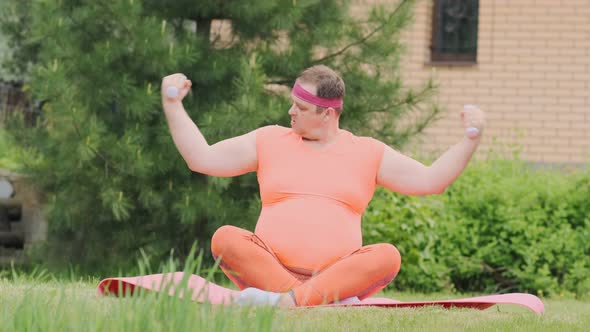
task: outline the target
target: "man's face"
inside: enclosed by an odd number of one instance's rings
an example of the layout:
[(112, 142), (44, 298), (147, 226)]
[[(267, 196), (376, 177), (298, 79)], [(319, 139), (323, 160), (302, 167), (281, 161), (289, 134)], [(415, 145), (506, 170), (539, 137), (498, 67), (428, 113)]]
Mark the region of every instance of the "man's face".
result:
[[(324, 116), (324, 111), (318, 114), (316, 110), (318, 107), (291, 94), (292, 105), (288, 112), (291, 117), (291, 126), (296, 133), (303, 136), (315, 131), (322, 126), (322, 120)], [(299, 83), (303, 88), (313, 94), (315, 94), (316, 90), (315, 86), (305, 83)]]

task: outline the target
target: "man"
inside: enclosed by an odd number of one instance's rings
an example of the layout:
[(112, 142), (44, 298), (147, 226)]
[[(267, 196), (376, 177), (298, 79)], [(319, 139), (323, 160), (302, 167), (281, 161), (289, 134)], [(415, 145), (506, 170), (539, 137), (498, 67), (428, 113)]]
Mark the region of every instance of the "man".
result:
[[(479, 144), (484, 124), (483, 111), (473, 107), (464, 109), (462, 116), (465, 127), (473, 131), (428, 167), (398, 152), (376, 139), (356, 136), (339, 128), (339, 118), (343, 110), (344, 83), (338, 74), (326, 66), (320, 65), (306, 69), (297, 79), (291, 94), (292, 105), (288, 113), (291, 117), (291, 128), (276, 126), (262, 127), (243, 135), (225, 140), (210, 146), (183, 108), (182, 101), (192, 84), (182, 73), (165, 77), (162, 82), (163, 106), (175, 145), (192, 171), (214, 176), (229, 177), (257, 171), (262, 202), (262, 209), (254, 233), (232, 226), (220, 227), (212, 238), (212, 251), (226, 275), (242, 290), (238, 302), (244, 304), (269, 304), (287, 307), (322, 304), (352, 297), (366, 298), (382, 289), (395, 278), (400, 268), (401, 256), (392, 244), (375, 244), (362, 246), (361, 216), (373, 195), (376, 184), (403, 194), (422, 195), (442, 193), (462, 172)], [(163, 93), (171, 87), (179, 90), (174, 98)]]

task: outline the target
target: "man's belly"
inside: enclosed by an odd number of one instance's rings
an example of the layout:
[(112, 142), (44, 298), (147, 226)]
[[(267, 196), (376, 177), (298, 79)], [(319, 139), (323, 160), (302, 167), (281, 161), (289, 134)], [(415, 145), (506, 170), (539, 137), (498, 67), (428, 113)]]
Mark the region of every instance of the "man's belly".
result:
[(362, 247), (362, 238), (360, 224), (361, 216), (353, 212), (345, 206), (331, 199), (318, 197), (306, 197), (302, 198), (292, 198), (279, 202), (263, 206), (255, 231), (256, 235), (262, 239), (273, 251), (283, 265), (295, 272), (303, 274), (310, 274), (323, 269), (339, 259)]

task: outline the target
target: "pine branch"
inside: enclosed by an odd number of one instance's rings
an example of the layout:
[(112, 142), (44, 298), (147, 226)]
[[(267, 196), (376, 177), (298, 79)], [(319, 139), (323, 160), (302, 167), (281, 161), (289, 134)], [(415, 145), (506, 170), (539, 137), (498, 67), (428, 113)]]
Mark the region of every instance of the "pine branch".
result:
[[(95, 3), (97, 4), (108, 11), (111, 15), (111, 17), (117, 17), (116, 14), (115, 10), (114, 10), (107, 4), (100, 1), (99, 1)], [(126, 22), (118, 20), (117, 23), (119, 23), (125, 31), (127, 34), (127, 36), (133, 36), (133, 32), (131, 27), (124, 23)]]
[[(399, 100), (392, 104), (387, 105), (381, 108), (365, 111), (368, 113), (379, 113), (387, 111), (387, 110), (392, 108), (396, 108), (408, 103), (407, 99), (402, 99), (404, 100)], [(425, 97), (431, 92), (433, 88), (429, 87), (425, 87), (421, 92), (414, 96), (413, 97), (414, 100), (419, 100)]]
[(291, 86), (295, 80), (295, 79), (290, 78), (292, 79), (287, 79), (271, 81), (266, 81), (265, 84), (271, 84), (282, 85)]
[[(104, 162), (105, 170), (107, 177), (109, 173), (109, 166), (115, 169), (124, 174), (131, 176), (134, 174), (126, 171), (114, 163), (109, 161), (108, 158), (97, 149), (93, 148), (91, 145), (87, 147)], [(75, 117), (73, 110), (71, 110), (70, 113), (75, 131), (81, 142), (83, 139), (80, 130), (79, 125)]]
[(363, 44), (375, 34), (384, 28), (406, 3), (411, 0), (402, 0), (398, 5), (394, 11), (390, 14), (387, 20), (372, 31), (359, 40), (353, 42), (347, 45), (341, 49), (335, 52), (317, 60), (313, 61), (312, 60), (312, 64), (320, 63), (332, 58), (340, 55), (347, 51), (350, 48), (358, 45)]

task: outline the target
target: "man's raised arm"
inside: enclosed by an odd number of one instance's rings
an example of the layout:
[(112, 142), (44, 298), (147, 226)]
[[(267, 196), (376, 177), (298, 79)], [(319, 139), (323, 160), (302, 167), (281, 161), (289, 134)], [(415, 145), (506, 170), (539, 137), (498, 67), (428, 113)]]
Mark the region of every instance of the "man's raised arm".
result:
[(240, 175), (257, 170), (256, 141), (255, 131), (219, 142), (210, 146), (196, 125), (188, 115), (183, 107), (182, 100), (188, 93), (192, 84), (183, 74), (174, 74), (165, 77), (162, 82), (162, 102), (167, 121), (174, 143), (190, 169), (196, 172), (214, 176), (227, 177)]
[(386, 145), (377, 178), (377, 184), (399, 193), (413, 195), (419, 195), (438, 194), (444, 192), (464, 170), (480, 143), (481, 135), (485, 122), (484, 113), (476, 107), (466, 107), (461, 116), (467, 135), (458, 143), (451, 147), (430, 166), (426, 166), (419, 162), (396, 151)]

